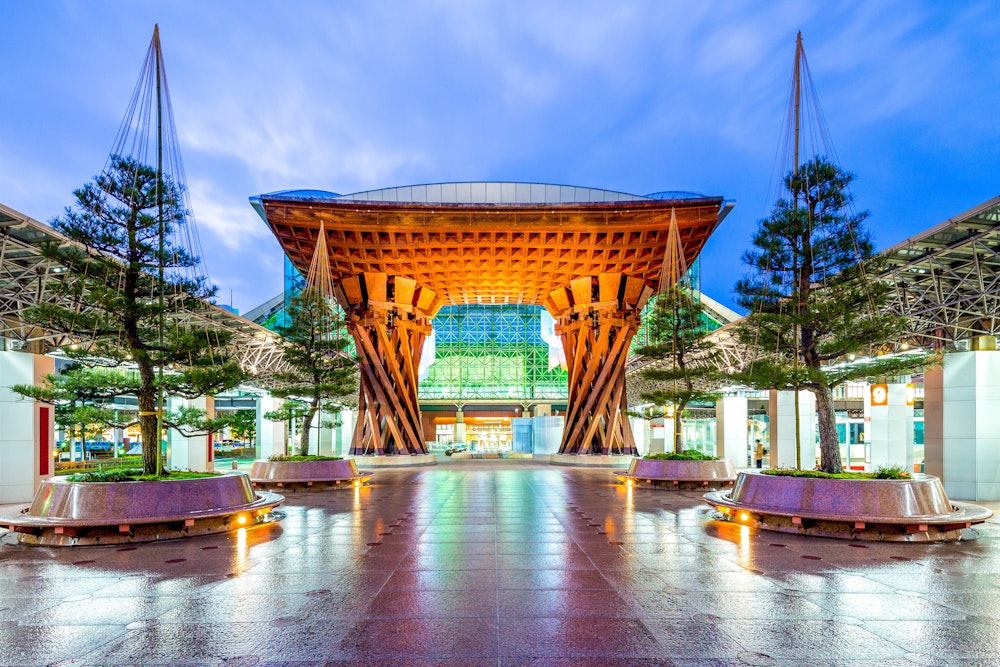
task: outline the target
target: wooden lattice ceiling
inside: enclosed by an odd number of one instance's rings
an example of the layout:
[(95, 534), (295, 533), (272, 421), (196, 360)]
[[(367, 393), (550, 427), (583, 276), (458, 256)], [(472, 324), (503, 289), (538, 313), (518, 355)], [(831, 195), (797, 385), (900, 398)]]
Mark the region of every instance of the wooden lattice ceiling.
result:
[(322, 221), (326, 232), (333, 281), (365, 272), (379, 272), (408, 277), (435, 291), (446, 304), (542, 304), (552, 289), (566, 285), (573, 278), (615, 271), (646, 280), (652, 287), (658, 284), (666, 250), (671, 214), (674, 210), (688, 265), (694, 260), (726, 211), (721, 196), (690, 199), (560, 204), (427, 204), (334, 200), (296, 199), (263, 195), (259, 201), (271, 229), (294, 265), (305, 274), (309, 267)]

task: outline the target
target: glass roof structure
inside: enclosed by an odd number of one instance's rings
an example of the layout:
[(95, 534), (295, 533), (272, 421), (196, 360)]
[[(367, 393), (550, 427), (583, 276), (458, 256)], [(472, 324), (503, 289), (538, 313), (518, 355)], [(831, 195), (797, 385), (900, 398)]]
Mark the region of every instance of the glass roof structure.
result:
[[(318, 190), (306, 190), (284, 191), (261, 196), (268, 199), (293, 199), (383, 202), (399, 203), (454, 204), (570, 204), (691, 198), (694, 193), (658, 193), (648, 196), (643, 196), (603, 189), (553, 184), (517, 182), (456, 182), (415, 185), (371, 190), (342, 195)], [(675, 194), (689, 196), (667, 197), (656, 195)], [(693, 195), (700, 198), (704, 195)]]

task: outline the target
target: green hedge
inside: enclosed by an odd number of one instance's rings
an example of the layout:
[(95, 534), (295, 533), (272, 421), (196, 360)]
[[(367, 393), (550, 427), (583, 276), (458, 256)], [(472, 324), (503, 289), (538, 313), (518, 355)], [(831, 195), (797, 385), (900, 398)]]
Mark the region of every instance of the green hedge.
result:
[(311, 455), (307, 456), (294, 455), (282, 456), (280, 455), (270, 456), (268, 460), (274, 462), (293, 462), (316, 461), (323, 461), (342, 460), (342, 457), (335, 457)]
[(893, 480), (910, 479), (912, 475), (903, 468), (898, 466), (883, 466), (878, 468), (873, 472), (850, 472), (830, 473), (814, 470), (778, 469), (761, 470), (762, 474), (781, 476), (786, 476), (806, 478), (837, 479), (853, 479), (857, 480), (884, 479)]
[(74, 482), (115, 482), (138, 481), (157, 481), (193, 479), (218, 476), (222, 473), (216, 473), (170, 470), (164, 470), (162, 475), (143, 475), (141, 468), (116, 468), (112, 469), (102, 470), (74, 474), (66, 477), (67, 481)]
[(698, 450), (688, 449), (679, 454), (675, 453), (660, 453), (647, 455), (643, 457), (646, 460), (719, 460), (718, 458), (704, 454)]

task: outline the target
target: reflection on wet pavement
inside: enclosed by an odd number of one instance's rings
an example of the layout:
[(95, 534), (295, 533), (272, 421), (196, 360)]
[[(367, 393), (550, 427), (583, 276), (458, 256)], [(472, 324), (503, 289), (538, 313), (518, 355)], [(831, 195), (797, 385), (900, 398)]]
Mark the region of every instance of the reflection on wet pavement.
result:
[(617, 487), (609, 470), (564, 468), (526, 461), (471, 461), (418, 469), (380, 471), (371, 487), (290, 495), (281, 509), (281, 523), (225, 535), (130, 547), (44, 548), (16, 546), (9, 534), (0, 541), (0, 665), (167, 665), (364, 664), (431, 665), (1000, 665), (1000, 526), (991, 521), (974, 532), (977, 539), (950, 544), (863, 544), (762, 532), (715, 521), (698, 493)]

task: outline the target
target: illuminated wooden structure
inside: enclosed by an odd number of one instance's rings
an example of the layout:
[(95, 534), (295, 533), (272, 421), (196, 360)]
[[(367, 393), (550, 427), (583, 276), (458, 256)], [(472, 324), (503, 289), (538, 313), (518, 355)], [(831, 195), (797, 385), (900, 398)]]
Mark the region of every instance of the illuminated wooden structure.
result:
[[(685, 262), (690, 264), (731, 206), (720, 197), (695, 196), (652, 198), (589, 189), (507, 183), (503, 184), (444, 184), (339, 196), (328, 193), (298, 192), (265, 194), (252, 200), (295, 266), (305, 273), (311, 264), (322, 226), (328, 251), (329, 273), (336, 297), (346, 311), (362, 365), (362, 389), (352, 452), (411, 454), (426, 451), (420, 439), (416, 371), (430, 320), (443, 304), (543, 304), (556, 319), (569, 366), (569, 405), (561, 453), (634, 453), (635, 447), (625, 414), (625, 359), (644, 304), (662, 282), (673, 215)], [(510, 185), (513, 196), (481, 196), (487, 203), (476, 203), (475, 185), (488, 193)], [(458, 188), (458, 196), (447, 194), (447, 187)], [(463, 197), (461, 187), (469, 187), (471, 194)]]

